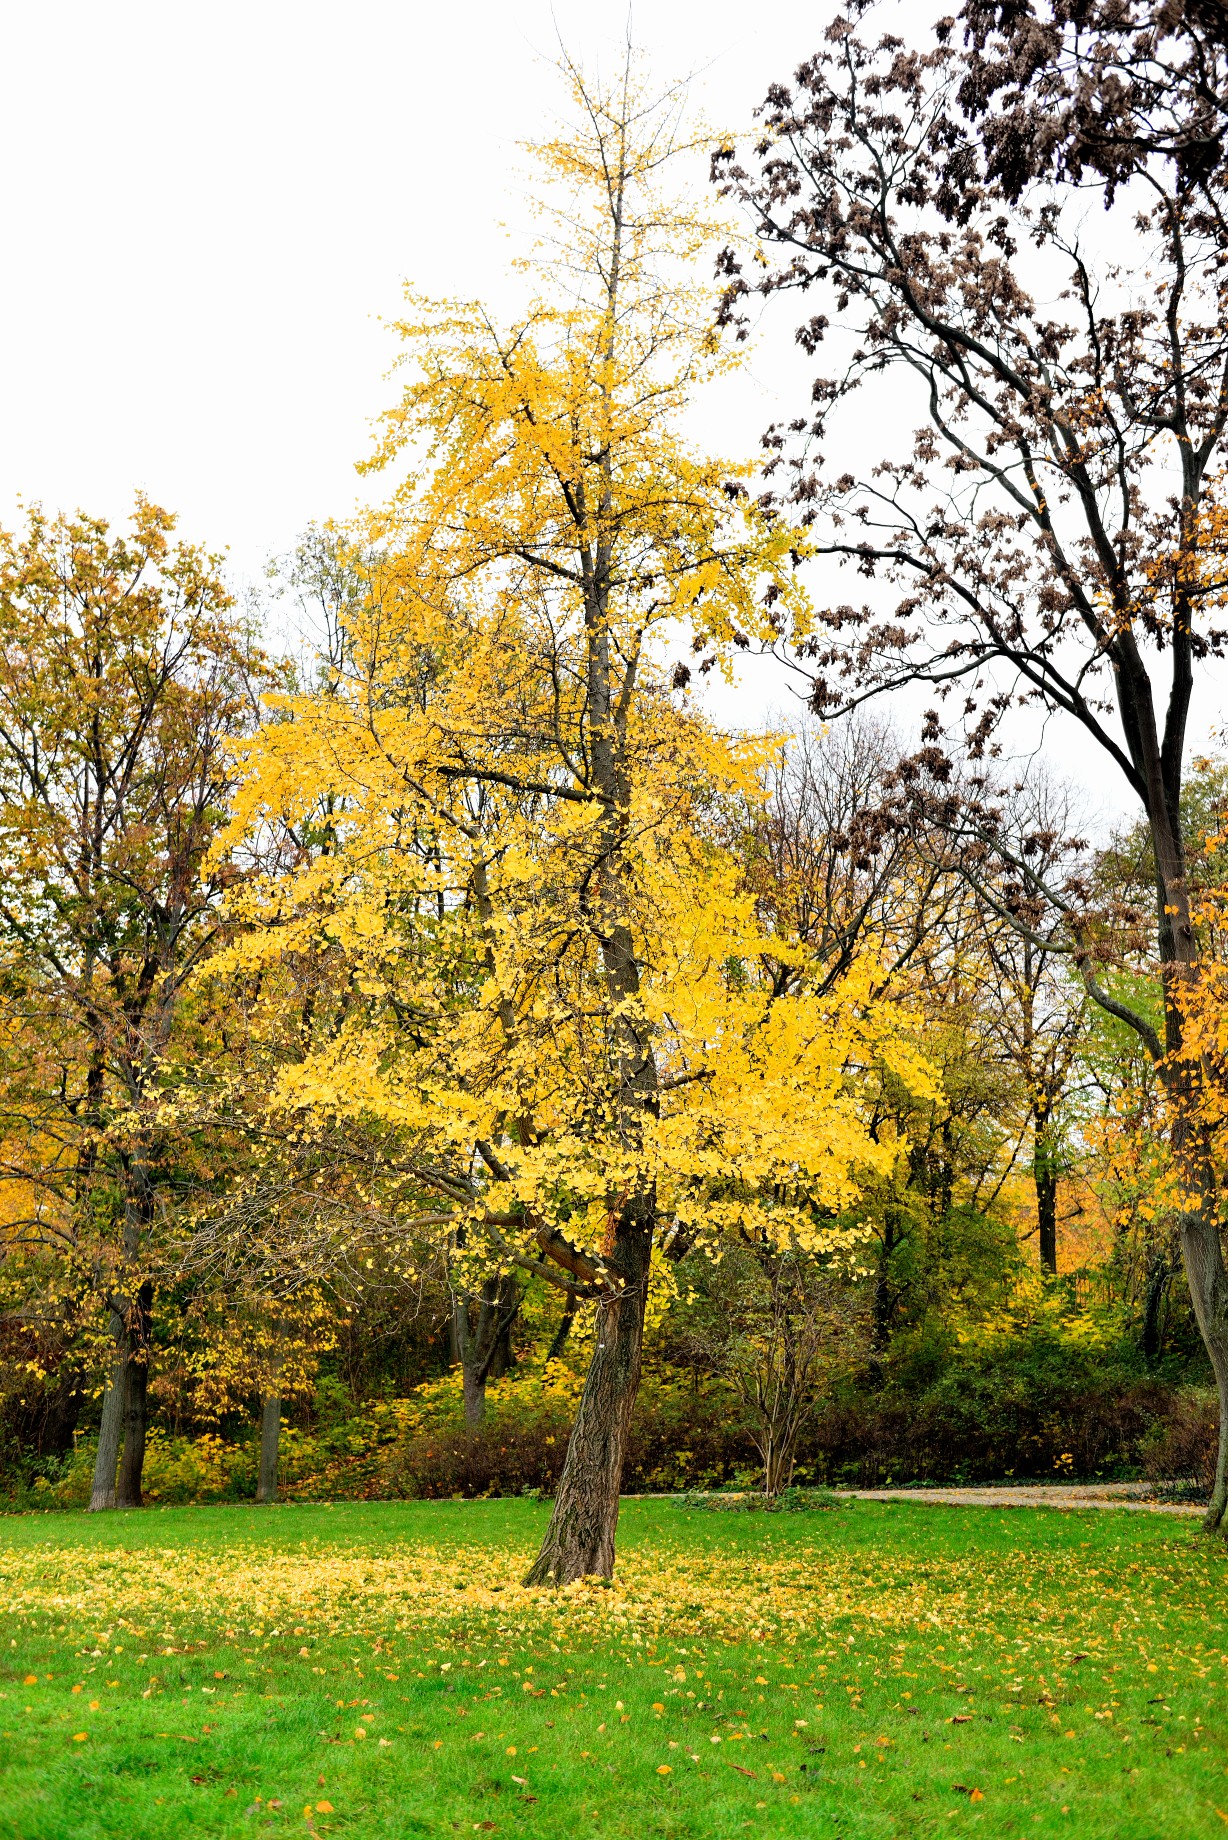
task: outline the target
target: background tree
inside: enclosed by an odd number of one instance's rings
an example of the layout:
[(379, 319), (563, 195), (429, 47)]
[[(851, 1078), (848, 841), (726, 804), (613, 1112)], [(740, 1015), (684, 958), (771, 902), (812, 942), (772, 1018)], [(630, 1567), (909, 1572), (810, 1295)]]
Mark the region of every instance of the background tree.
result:
[[(726, 149), (717, 168), (781, 260), (756, 286), (811, 295), (798, 337), (810, 353), (833, 351), (833, 368), (814, 381), (811, 410), (772, 435), (778, 500), (807, 520), (811, 554), (849, 564), (871, 587), (866, 606), (832, 601), (795, 640), (819, 709), (830, 712), (912, 684), (937, 693), (912, 784), (934, 790), (929, 809), (943, 812), (944, 745), (984, 759), (1005, 721), (1070, 719), (1138, 803), (1150, 833), (1156, 875), (1152, 937), (1165, 992), (1163, 1029), (1109, 991), (1096, 975), (1104, 934), (1086, 883), (1045, 890), (1064, 914), (1067, 947), (1091, 997), (1134, 1028), (1161, 1070), (1184, 1192), (1175, 1207), (1190, 1293), (1221, 1393), (1222, 1444), (1208, 1527), (1218, 1526), (1228, 1502), (1228, 1281), (1220, 1239), (1220, 1180), (1204, 1120), (1208, 1068), (1186, 1051), (1182, 1017), (1199, 975), (1181, 807), (1191, 693), (1198, 661), (1223, 652), (1224, 521), (1216, 491), (1228, 404), (1228, 346), (1219, 159), (1192, 160), (1164, 134), (1114, 138), (1114, 153), (1085, 158), (1078, 122), (1122, 114), (1097, 60), (1123, 43), (1108, 14), (1051, 15), (1064, 46), (1079, 40), (1079, 101), (1072, 117), (1041, 123), (1052, 88), (1045, 66), (1017, 57), (1016, 15), (977, 12), (971, 16), (977, 75), (943, 26), (924, 50), (863, 42), (843, 15), (829, 28), (824, 49), (768, 95), (754, 173)], [(911, 384), (916, 434), (878, 464), (828, 466), (842, 411), (889, 372), (897, 414)], [(963, 850), (998, 854), (1034, 889), (1043, 882), (1005, 837), (992, 800), (947, 803)], [(1207, 112), (1179, 61), (1169, 66), (1165, 104), (1189, 124)], [(732, 256), (726, 318), (751, 289)], [(1087, 215), (1089, 187), (1106, 207), (1102, 220)], [(1034, 157), (1016, 129), (1041, 128)], [(1125, 111), (1146, 108), (1146, 77)], [(1129, 272), (1104, 251), (1131, 248)], [(1064, 177), (1083, 162), (1079, 189)], [(1057, 314), (1037, 303), (1061, 296)]]
[(849, 1273), (804, 1250), (753, 1237), (728, 1249), (720, 1260), (700, 1258), (684, 1262), (679, 1281), (692, 1288), (669, 1338), (671, 1358), (730, 1380), (742, 1406), (762, 1468), (762, 1489), (770, 1500), (792, 1484), (799, 1442), (818, 1402), (838, 1374), (854, 1369), (864, 1351), (867, 1325), (864, 1308)]
[(226, 870), (205, 865), (223, 816), (233, 772), (228, 743), (251, 722), (265, 662), (219, 579), (216, 561), (190, 545), (170, 546), (171, 516), (139, 499), (130, 535), (113, 536), (104, 521), (31, 514), (24, 534), (0, 533), (0, 855), (3, 867), (0, 931), (12, 966), (10, 992), (27, 1031), (58, 1047), (62, 1074), (53, 1085), (45, 1062), (25, 1088), (30, 1107), (23, 1121), (33, 1156), (8, 1174), (38, 1197), (28, 1237), (59, 1253), (71, 1287), (88, 1289), (108, 1315), (116, 1353), (103, 1404), (94, 1507), (114, 1506), (121, 1439), (120, 1505), (140, 1506), (155, 1262), (154, 1235), (175, 1179), (176, 1144), (159, 1119), (164, 1065), (183, 988), (217, 934), (217, 902)]

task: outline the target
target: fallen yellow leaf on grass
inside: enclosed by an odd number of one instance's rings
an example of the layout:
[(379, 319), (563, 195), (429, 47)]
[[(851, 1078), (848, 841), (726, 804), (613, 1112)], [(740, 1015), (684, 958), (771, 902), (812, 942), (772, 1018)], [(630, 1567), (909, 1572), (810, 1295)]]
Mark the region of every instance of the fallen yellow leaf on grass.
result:
[(663, 1776), (672, 1773), (672, 1767), (667, 1764), (657, 1765), (657, 1773)]
[(81, 1733), (73, 1734), (73, 1742), (84, 1742), (87, 1740), (88, 1734), (82, 1731)]
[(27, 1686), (37, 1684), (39, 1678), (34, 1674), (29, 1674), (23, 1679), (23, 1684)]
[(970, 1793), (969, 1801), (977, 1802), (985, 1800), (984, 1793), (978, 1788), (973, 1788)]
[(333, 1804), (326, 1800), (319, 1800), (315, 1806), (315, 1811), (319, 1813), (330, 1813), (334, 1812)]

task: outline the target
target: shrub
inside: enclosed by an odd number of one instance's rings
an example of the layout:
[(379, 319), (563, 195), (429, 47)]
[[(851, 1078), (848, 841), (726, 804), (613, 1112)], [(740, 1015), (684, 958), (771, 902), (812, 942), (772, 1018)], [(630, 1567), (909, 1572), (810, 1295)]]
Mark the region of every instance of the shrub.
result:
[(1218, 1451), (1219, 1414), (1216, 1395), (1212, 1391), (1191, 1389), (1174, 1394), (1164, 1418), (1155, 1425), (1143, 1448), (1144, 1473), (1156, 1486), (1167, 1486), (1171, 1492), (1209, 1496), (1214, 1483)]
[(738, 1512), (796, 1512), (823, 1511), (853, 1505), (853, 1498), (825, 1488), (788, 1487), (774, 1497), (769, 1497), (761, 1490), (750, 1489), (734, 1492), (688, 1490), (679, 1497), (678, 1506), (687, 1510)]

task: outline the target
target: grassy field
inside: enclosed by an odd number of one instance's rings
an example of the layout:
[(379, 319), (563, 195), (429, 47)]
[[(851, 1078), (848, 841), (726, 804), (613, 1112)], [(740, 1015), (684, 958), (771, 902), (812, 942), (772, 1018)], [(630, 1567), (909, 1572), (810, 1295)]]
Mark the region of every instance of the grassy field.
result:
[(1076, 1835), (1148, 1840), (1223, 1834), (1228, 1820), (1228, 1556), (1186, 1524), (1138, 1515), (863, 1504), (826, 1513), (771, 1517), (689, 1512), (662, 1500), (624, 1504), (617, 1586), (530, 1595), (517, 1586), (548, 1510), (519, 1502), (151, 1510), (136, 1516), (39, 1515), (0, 1520), (0, 1834), (30, 1840), (288, 1834), (360, 1838), (485, 1832), (525, 1836), (704, 1836)]

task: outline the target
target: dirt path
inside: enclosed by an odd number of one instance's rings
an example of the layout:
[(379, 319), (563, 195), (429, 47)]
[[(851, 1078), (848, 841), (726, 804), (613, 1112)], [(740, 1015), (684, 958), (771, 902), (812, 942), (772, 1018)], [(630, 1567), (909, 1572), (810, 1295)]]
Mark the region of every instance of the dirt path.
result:
[(899, 1501), (925, 1504), (1003, 1508), (1046, 1507), (1067, 1510), (1112, 1509), (1193, 1517), (1200, 1516), (1204, 1510), (1198, 1503), (1157, 1501), (1149, 1484), (1142, 1483), (1109, 1483), (1101, 1484), (1041, 1484), (962, 1487), (883, 1488), (848, 1491), (860, 1500)]

